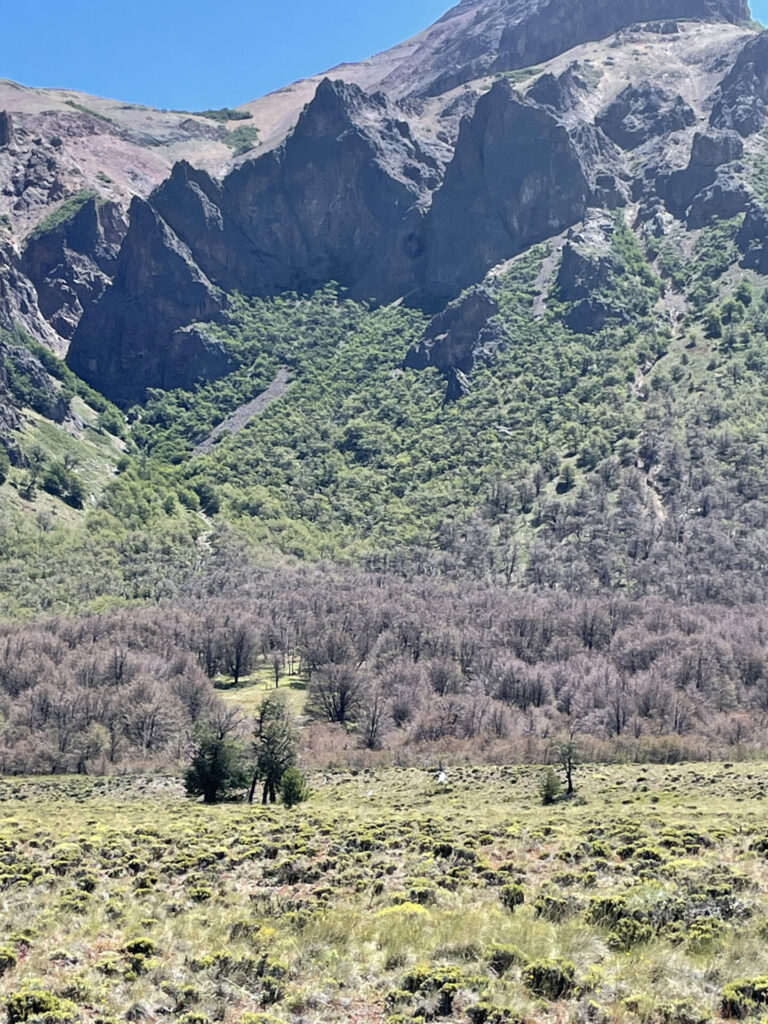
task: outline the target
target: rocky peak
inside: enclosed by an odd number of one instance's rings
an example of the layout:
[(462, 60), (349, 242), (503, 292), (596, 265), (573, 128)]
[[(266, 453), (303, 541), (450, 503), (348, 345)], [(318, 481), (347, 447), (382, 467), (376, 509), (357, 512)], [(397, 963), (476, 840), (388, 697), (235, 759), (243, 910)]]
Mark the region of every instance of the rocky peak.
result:
[(459, 290), (482, 278), (489, 269), (535, 243), (553, 235), (580, 221), (589, 205), (616, 206), (624, 197), (620, 154), (604, 135), (589, 124), (568, 125), (551, 109), (522, 96), (505, 80), (500, 80), (478, 103), (473, 118), (463, 122), (453, 161), (447, 169), (444, 185), (434, 198), (430, 219), (430, 248), (424, 289), (432, 302), (453, 297)]
[(743, 138), (760, 131), (768, 118), (768, 32), (763, 32), (748, 41), (739, 54), (734, 65), (721, 84), (716, 96), (711, 116), (711, 123), (714, 127), (735, 129)]
[[(681, 19), (747, 24), (750, 18), (747, 0), (583, 0), (463, 0), (431, 28), (409, 43), (396, 67), (380, 80), (380, 87), (397, 95), (435, 96), (490, 73), (521, 69), (543, 63), (579, 45), (604, 39), (638, 23), (669, 23)], [(385, 56), (396, 61), (397, 48)]]
[(549, 60), (577, 45), (606, 38), (635, 23), (667, 21), (671, 19), (689, 19), (746, 23), (749, 19), (748, 0), (624, 0), (618, 3), (612, 0), (544, 0), (516, 20), (512, 19), (502, 33), (493, 70), (515, 70)]
[(7, 147), (12, 144), (14, 136), (14, 129), (13, 120), (11, 114), (6, 111), (0, 111), (0, 147)]
[(202, 332), (181, 332), (186, 345), (179, 344), (179, 332), (192, 322), (215, 320), (227, 305), (225, 296), (201, 271), (190, 251), (149, 203), (136, 197), (130, 207), (130, 227), (119, 256), (114, 280), (99, 302), (87, 309), (75, 333), (67, 360), (84, 380), (97, 383), (104, 394), (123, 405), (142, 400), (147, 386), (170, 388), (192, 385), (198, 378), (215, 379), (235, 368), (222, 346)]

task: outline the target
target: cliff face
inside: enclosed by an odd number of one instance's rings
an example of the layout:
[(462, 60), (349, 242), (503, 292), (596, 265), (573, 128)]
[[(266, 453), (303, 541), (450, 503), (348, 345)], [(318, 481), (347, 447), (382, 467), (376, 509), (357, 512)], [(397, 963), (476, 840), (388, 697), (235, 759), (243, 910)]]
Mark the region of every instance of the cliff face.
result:
[[(125, 401), (105, 378), (95, 351), (108, 333), (112, 352), (125, 353), (141, 336), (144, 351), (162, 349), (181, 325), (206, 316), (191, 308), (186, 290), (172, 286), (162, 264), (165, 250), (171, 263), (183, 246), (185, 273), (195, 266), (199, 277), (226, 290), (266, 295), (288, 290), (310, 290), (332, 280), (345, 285), (356, 298), (387, 302), (402, 296), (436, 309), (502, 260), (578, 221), (589, 205), (615, 206), (627, 197), (618, 150), (598, 128), (568, 124), (553, 109), (524, 98), (504, 79), (494, 86), (464, 123), (453, 157), (444, 174), (445, 146), (418, 139), (401, 109), (345, 83), (324, 82), (292, 134), (278, 149), (241, 165), (220, 184), (182, 164), (150, 199), (154, 217), (136, 215), (136, 204), (116, 279), (93, 316), (84, 317), (71, 345), (70, 364), (116, 399)], [(153, 267), (149, 281), (127, 271), (127, 266)], [(141, 386), (155, 383), (143, 373), (130, 398), (141, 397)], [(176, 241), (158, 246), (159, 232)]]
[(421, 257), (420, 230), (432, 190), (440, 182), (446, 150), (440, 142), (423, 143), (414, 137), (405, 115), (381, 96), (370, 97), (354, 86), (326, 81), (304, 113), (294, 133), (281, 146), (258, 159), (245, 162), (220, 183), (182, 163), (151, 198), (151, 204), (133, 201), (129, 228), (111, 287), (80, 323), (70, 351), (70, 366), (122, 404), (142, 399), (146, 386), (179, 386), (184, 381), (221, 375), (230, 365), (219, 349), (187, 337), (190, 347), (179, 373), (174, 372), (175, 357), (186, 339), (176, 333), (183, 325), (217, 316), (227, 305), (220, 289), (264, 295), (294, 289), (307, 290), (333, 280), (350, 287), (359, 298), (395, 299)]
[(40, 311), (59, 336), (66, 340), (71, 338), (85, 308), (99, 299), (110, 282), (116, 268), (117, 258), (127, 227), (118, 205), (114, 203), (98, 203), (92, 196), (75, 214), (51, 230), (30, 237), (22, 253), (21, 268), (36, 289)]
[(46, 344), (55, 351), (62, 351), (62, 341), (46, 320), (39, 309), (36, 292), (32, 284), (23, 271), (18, 253), (9, 240), (4, 240), (0, 233), (0, 328), (11, 332), (15, 327), (20, 326), (38, 340)]
[(430, 213), (428, 251), (423, 290), (428, 304), (439, 304), (481, 277), (493, 266), (580, 220), (589, 205), (615, 207), (626, 197), (626, 186), (620, 181), (621, 163), (614, 145), (591, 125), (569, 125), (551, 109), (519, 96), (507, 81), (499, 81), (478, 103), (473, 118), (464, 124), (443, 186), (436, 196)]
[[(220, 196), (221, 219), (230, 238), (239, 234), (239, 242), (227, 247), (231, 281), (250, 291), (266, 293), (295, 288), (307, 289), (334, 279), (352, 288), (359, 297), (395, 298), (402, 292), (402, 266), (419, 254), (412, 249), (412, 241), (450, 152), (441, 143), (418, 138), (404, 112), (380, 95), (368, 96), (355, 86), (325, 80), (302, 115), (293, 134), (279, 147), (262, 158), (244, 163), (224, 180)], [(159, 209), (172, 218), (175, 214), (161, 194)], [(201, 258), (206, 267), (209, 245), (203, 244)]]
[[(354, 298), (383, 303), (401, 299), (437, 313), (495, 266), (538, 242), (579, 226), (593, 208), (604, 213), (637, 202), (640, 231), (663, 232), (672, 217), (695, 229), (712, 217), (743, 213), (752, 202), (744, 143), (764, 127), (768, 110), (768, 42), (749, 27), (745, 0), (464, 0), (429, 29), (399, 47), (324, 79), (299, 83), (253, 107), (262, 142), (219, 179), (212, 153), (223, 141), (222, 127), (203, 119), (98, 107), (57, 99), (48, 113), (22, 89), (19, 110), (0, 117), (0, 177), (12, 217), (0, 268), (0, 316), (8, 326), (20, 322), (60, 351), (70, 343), (69, 363), (91, 383), (124, 405), (141, 400), (149, 387), (186, 386), (230, 372), (234, 363), (199, 324), (225, 316), (228, 292), (269, 295), (339, 282)], [(50, 229), (19, 235), (18, 225), (73, 194), (75, 150), (99, 193)], [(106, 185), (95, 172), (95, 158), (134, 153), (138, 197), (127, 212), (122, 180)], [(201, 159), (181, 160), (152, 192), (146, 185), (158, 169), (146, 163), (146, 152), (179, 151), (183, 138), (194, 142)], [(290, 111), (300, 95), (309, 99), (296, 115)]]
[(768, 34), (763, 33), (748, 42), (741, 51), (734, 65), (725, 78), (718, 92), (711, 117), (711, 123), (714, 127), (736, 129), (744, 138), (757, 132), (765, 125), (768, 112)]
[(72, 369), (87, 381), (97, 382), (104, 394), (125, 405), (142, 399), (147, 386), (170, 388), (192, 385), (198, 379), (216, 379), (235, 367), (219, 343), (198, 331), (177, 332), (194, 321), (215, 319), (226, 306), (226, 296), (211, 283), (196, 264), (189, 250), (148, 203), (136, 198), (130, 210), (131, 227), (119, 256), (113, 284), (105, 293), (101, 301), (90, 307), (82, 318), (68, 360)]

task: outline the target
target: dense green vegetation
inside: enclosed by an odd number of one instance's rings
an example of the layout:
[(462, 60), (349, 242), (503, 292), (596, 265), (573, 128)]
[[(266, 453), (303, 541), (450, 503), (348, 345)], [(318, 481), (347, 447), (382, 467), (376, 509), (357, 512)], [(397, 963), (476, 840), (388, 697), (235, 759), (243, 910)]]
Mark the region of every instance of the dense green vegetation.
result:
[(201, 116), (216, 121), (225, 123), (233, 121), (241, 121), (253, 119), (251, 112), (225, 107), (224, 108), (212, 109), (196, 112), (198, 116)]
[(233, 156), (238, 157), (243, 155), (253, 149), (257, 142), (260, 134), (259, 129), (253, 125), (239, 125), (235, 128), (229, 131), (224, 141), (234, 150)]
[[(768, 309), (759, 277), (734, 270), (737, 221), (717, 222), (698, 234), (692, 254), (674, 231), (647, 260), (632, 233), (618, 220), (609, 269), (595, 294), (605, 326), (588, 335), (566, 327), (572, 309), (539, 274), (548, 249), (540, 246), (514, 261), (496, 283), (505, 341), (493, 362), (476, 367), (468, 396), (445, 405), (445, 382), (437, 371), (402, 370), (403, 357), (427, 324), (423, 313), (400, 306), (369, 310), (328, 286), (312, 295), (257, 299), (235, 298), (230, 323), (209, 328), (229, 346), (240, 366), (230, 377), (192, 392), (158, 392), (132, 413), (129, 435), (119, 413), (76, 380), (51, 354), (34, 349), (68, 402), (76, 395), (101, 412), (100, 427), (129, 439), (116, 479), (99, 492), (99, 509), (87, 513), (88, 540), (73, 523), (42, 534), (16, 510), (8, 519), (9, 545), (19, 559), (5, 607), (46, 606), (33, 596), (37, 551), (43, 560), (65, 545), (68, 579), (89, 572), (78, 560), (92, 549), (106, 593), (133, 598), (153, 593), (155, 584), (112, 575), (136, 569), (113, 554), (137, 542), (164, 552), (162, 574), (177, 582), (189, 571), (188, 538), (207, 529), (199, 514), (233, 526), (252, 544), (301, 558), (365, 561), (372, 566), (493, 577), (508, 584), (666, 593), (678, 599), (748, 600), (765, 596), (761, 554), (765, 541), (764, 464)], [(289, 367), (295, 383), (238, 433), (221, 435), (209, 455), (193, 457), (193, 449), (222, 420), (265, 389), (283, 365)], [(48, 607), (75, 600), (77, 585), (71, 581), (46, 593)], [(13, 382), (22, 402), (35, 402), (21, 374)], [(83, 603), (96, 597), (90, 578)]]

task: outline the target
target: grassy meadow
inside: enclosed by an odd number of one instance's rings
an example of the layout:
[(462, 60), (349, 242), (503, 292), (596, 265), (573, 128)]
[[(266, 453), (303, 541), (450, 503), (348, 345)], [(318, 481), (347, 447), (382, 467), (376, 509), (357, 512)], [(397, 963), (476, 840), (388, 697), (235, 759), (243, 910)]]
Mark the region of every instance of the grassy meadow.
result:
[(449, 767), (447, 785), (439, 786), (434, 772), (407, 768), (314, 775), (311, 799), (295, 809), (234, 804), (205, 807), (186, 800), (176, 779), (4, 779), (0, 784), (2, 875), (1, 997), (9, 1024), (131, 1020), (203, 1022), (398, 1022), (438, 1020), (486, 1024), (505, 1021), (636, 1021), (683, 1024), (768, 1013), (768, 765), (714, 765), (581, 767), (576, 799), (544, 807), (538, 792), (542, 768)]

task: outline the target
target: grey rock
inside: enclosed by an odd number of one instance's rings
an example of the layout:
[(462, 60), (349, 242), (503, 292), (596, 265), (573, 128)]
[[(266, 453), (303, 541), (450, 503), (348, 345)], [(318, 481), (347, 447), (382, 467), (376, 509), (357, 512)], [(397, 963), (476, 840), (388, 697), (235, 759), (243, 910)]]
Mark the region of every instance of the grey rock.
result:
[(494, 319), (500, 310), (496, 298), (487, 287), (478, 286), (471, 289), (446, 307), (446, 309), (431, 320), (418, 344), (409, 351), (404, 361), (404, 367), (424, 370), (433, 365), (448, 378), (446, 401), (458, 399), (469, 390), (469, 378), (477, 362), (491, 362), (503, 337), (503, 332)]
[(32, 384), (33, 396), (30, 406), (40, 414), (59, 423), (65, 420), (69, 412), (69, 403), (55, 386), (40, 360), (29, 351), (24, 345), (12, 343), (4, 345), (4, 358), (12, 367)]
[(222, 348), (212, 344), (202, 332), (177, 333), (192, 322), (215, 320), (227, 306), (227, 298), (202, 272), (187, 247), (149, 204), (135, 197), (130, 209), (130, 227), (119, 256), (114, 280), (99, 302), (85, 310), (66, 359), (73, 370), (115, 402), (125, 406), (142, 400), (148, 387), (174, 388), (201, 379), (218, 379), (235, 367)]
[(682, 130), (694, 124), (696, 119), (694, 111), (679, 94), (674, 94), (647, 80), (637, 85), (629, 85), (596, 118), (597, 125), (620, 147), (627, 150), (633, 150), (654, 138)]
[[(217, 317), (226, 304), (221, 289), (263, 296), (287, 290), (307, 291), (333, 280), (350, 288), (354, 297), (390, 301), (415, 285), (423, 249), (421, 231), (432, 190), (441, 182), (443, 146), (421, 144), (401, 111), (382, 96), (368, 96), (356, 86), (324, 80), (293, 133), (279, 148), (241, 164), (221, 184), (183, 162), (146, 203), (135, 201), (112, 285), (83, 317), (73, 339), (68, 360), (75, 370), (121, 405), (140, 400), (147, 387), (171, 387), (201, 376), (219, 377), (233, 367), (216, 348), (202, 343), (199, 335), (176, 335), (187, 324)], [(173, 372), (174, 356), (185, 344), (188, 364)]]
[(620, 179), (621, 157), (611, 142), (595, 128), (586, 124), (569, 127), (550, 109), (520, 96), (507, 81), (499, 81), (478, 102), (473, 118), (463, 123), (453, 160), (447, 169), (444, 184), (434, 197), (429, 223), (429, 239), (424, 291), (427, 301), (436, 306), (483, 277), (489, 269), (535, 243), (553, 235), (580, 221), (590, 205), (614, 207), (626, 198)]
[(186, 164), (177, 165), (170, 179), (150, 198), (153, 205), (188, 247), (206, 275), (227, 290), (237, 289), (253, 294), (271, 294), (284, 290), (308, 290), (332, 280), (349, 287), (357, 298), (397, 299), (420, 254), (419, 232), (432, 191), (440, 184), (447, 147), (424, 143), (415, 137), (404, 114), (382, 96), (369, 96), (356, 86), (325, 79), (291, 135), (279, 148), (240, 165), (220, 184)]
[(768, 32), (763, 32), (748, 41), (739, 54), (730, 72), (726, 75), (715, 96), (710, 120), (713, 127), (735, 129), (741, 136), (746, 137), (759, 131), (765, 126), (768, 113)]
[(8, 371), (6, 365), (7, 352), (1, 338), (0, 340), (0, 442), (9, 454), (15, 464), (19, 461), (18, 448), (13, 437), (14, 433), (21, 427), (21, 419), (19, 405), (10, 390)]
[(18, 254), (10, 242), (0, 238), (0, 328), (11, 332), (17, 327), (22, 327), (37, 340), (47, 345), (55, 351), (61, 351), (61, 341), (49, 325), (39, 310), (35, 288), (23, 272)]
[(698, 229), (704, 227), (715, 218), (729, 219), (745, 211), (754, 197), (746, 180), (747, 170), (742, 164), (732, 163), (719, 168), (714, 182), (695, 196), (687, 212), (686, 221), (689, 229)]
[(21, 268), (37, 289), (40, 310), (51, 325), (62, 338), (71, 339), (85, 307), (99, 299), (109, 284), (115, 271), (119, 249), (127, 229), (119, 207), (113, 203), (99, 204), (93, 196), (74, 215), (47, 232), (35, 234), (28, 240), (22, 255)]
[(0, 111), (0, 148), (9, 147), (12, 143), (14, 139), (14, 128), (13, 119), (10, 113), (6, 111)]
[(591, 333), (599, 330), (612, 320), (628, 321), (628, 308), (612, 304), (607, 297), (616, 290), (617, 264), (612, 245), (615, 228), (614, 222), (600, 211), (588, 211), (583, 227), (570, 231), (565, 245), (555, 287), (559, 299), (570, 306), (564, 318), (570, 328), (581, 333)]
[(724, 164), (740, 159), (744, 152), (744, 147), (740, 138), (732, 131), (725, 130), (696, 133), (693, 142), (690, 162), (692, 166), (699, 166), (703, 168), (716, 168)]
[(542, 75), (536, 80), (527, 93), (527, 98), (552, 108), (559, 113), (565, 113), (573, 109), (577, 104), (590, 89), (583, 67), (578, 63), (574, 63), (558, 76), (548, 73)]
[(697, 196), (714, 185), (718, 177), (718, 167), (737, 161), (743, 156), (743, 142), (734, 131), (711, 129), (705, 133), (695, 133), (689, 164), (685, 169), (661, 175), (656, 179), (656, 187), (671, 213), (680, 219), (685, 218), (687, 211)]

